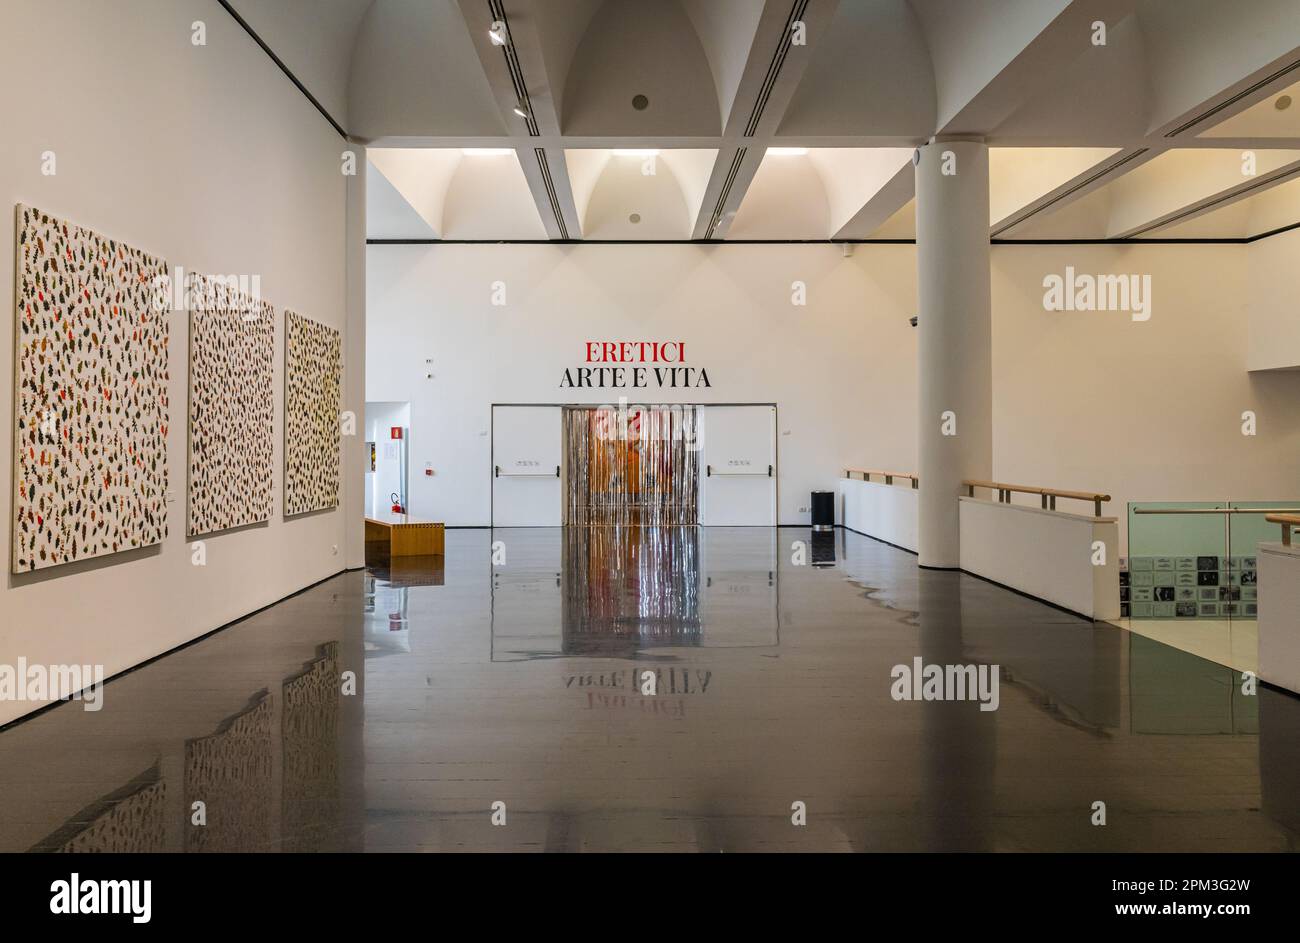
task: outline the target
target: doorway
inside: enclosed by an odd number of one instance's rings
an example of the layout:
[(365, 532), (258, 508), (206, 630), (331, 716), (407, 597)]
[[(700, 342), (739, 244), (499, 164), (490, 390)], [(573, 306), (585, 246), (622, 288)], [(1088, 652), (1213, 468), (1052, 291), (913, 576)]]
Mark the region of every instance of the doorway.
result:
[(694, 525), (699, 523), (699, 467), (698, 407), (691, 405), (610, 407), (567, 406), (562, 410), (565, 466), (565, 524), (582, 526), (599, 525)]
[(365, 463), (365, 516), (371, 518), (387, 516), (393, 507), (399, 506), (405, 510), (408, 506), (410, 413), (410, 402), (366, 402), (364, 424), (366, 436)]
[(570, 405), (548, 404), (492, 406), (492, 525), (496, 527), (644, 525), (776, 526), (777, 497), (776, 405), (772, 404)]

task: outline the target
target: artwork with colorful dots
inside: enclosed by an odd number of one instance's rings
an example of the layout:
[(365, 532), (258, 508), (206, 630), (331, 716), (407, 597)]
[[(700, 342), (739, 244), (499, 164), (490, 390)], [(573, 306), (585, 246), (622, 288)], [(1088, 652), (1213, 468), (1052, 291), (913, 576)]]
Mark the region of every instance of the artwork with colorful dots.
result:
[(226, 278), (189, 273), (185, 290), (190, 315), (188, 535), (192, 537), (265, 521), (271, 517), (273, 501), (273, 403), (274, 309), (262, 300), (240, 290)]
[(167, 536), (168, 326), (168, 268), (165, 260), (28, 206), (16, 207), (16, 379), (12, 570), (20, 573), (157, 544)]
[(285, 317), (285, 496), (284, 515), (291, 516), (339, 506), (340, 456), (341, 337), (339, 331), (286, 310)]

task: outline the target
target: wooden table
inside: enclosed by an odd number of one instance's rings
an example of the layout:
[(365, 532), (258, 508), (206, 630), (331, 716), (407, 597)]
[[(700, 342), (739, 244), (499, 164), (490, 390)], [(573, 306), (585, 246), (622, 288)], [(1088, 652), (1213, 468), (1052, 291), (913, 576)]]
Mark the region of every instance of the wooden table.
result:
[(444, 556), (445, 527), (443, 523), (425, 521), (403, 514), (388, 514), (383, 516), (365, 518), (365, 540), (367, 544), (385, 544), (390, 556)]

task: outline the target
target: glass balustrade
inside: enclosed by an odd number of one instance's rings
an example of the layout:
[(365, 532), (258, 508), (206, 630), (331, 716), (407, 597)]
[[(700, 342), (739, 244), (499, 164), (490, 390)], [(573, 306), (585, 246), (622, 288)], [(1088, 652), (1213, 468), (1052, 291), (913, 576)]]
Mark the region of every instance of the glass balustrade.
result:
[(1274, 500), (1266, 501), (1174, 502), (1131, 502), (1128, 506), (1128, 558), (1121, 572), (1121, 616), (1136, 620), (1252, 620), (1257, 617), (1256, 550), (1259, 542), (1279, 540), (1277, 525), (1266, 523), (1265, 514), (1300, 509), (1300, 500)]

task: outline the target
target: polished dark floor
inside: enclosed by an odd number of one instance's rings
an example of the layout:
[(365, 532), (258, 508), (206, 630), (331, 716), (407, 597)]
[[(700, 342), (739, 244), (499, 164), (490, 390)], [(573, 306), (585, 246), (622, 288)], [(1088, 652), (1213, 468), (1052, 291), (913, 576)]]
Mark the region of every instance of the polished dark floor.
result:
[[(344, 574), (108, 685), (99, 714), (71, 702), (0, 733), (0, 850), (531, 851), (1294, 850), (1300, 833), (1300, 701), (1271, 689), (1247, 696), (1231, 670), (1111, 626), (1088, 623), (970, 576), (918, 569), (914, 556), (848, 532), (815, 541), (806, 529), (448, 531), (446, 561)], [(999, 708), (985, 713), (970, 701), (894, 701), (890, 669), (919, 655), (926, 664), (998, 663), (1002, 676)], [(657, 694), (639, 693), (644, 670), (656, 671)], [(205, 803), (207, 825), (190, 824), (195, 802)], [(807, 824), (791, 824), (794, 802), (806, 804)], [(1105, 802), (1106, 825), (1092, 825), (1096, 802)], [(338, 693), (353, 672), (356, 694)]]

